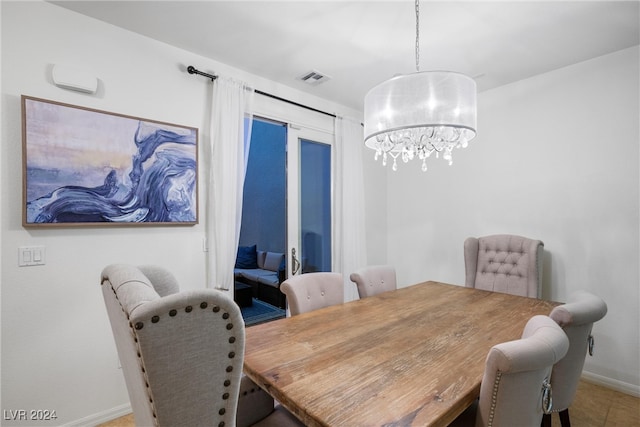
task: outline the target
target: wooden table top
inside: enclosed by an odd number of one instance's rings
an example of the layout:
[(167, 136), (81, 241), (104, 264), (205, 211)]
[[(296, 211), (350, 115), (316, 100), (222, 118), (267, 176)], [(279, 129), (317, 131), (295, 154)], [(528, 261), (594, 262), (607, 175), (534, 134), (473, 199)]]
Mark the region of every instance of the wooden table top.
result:
[(367, 298), (247, 328), (244, 367), (245, 373), (308, 426), (358, 427), (363, 426), (446, 426), (478, 397), (487, 353), (493, 345), (520, 338), (526, 322), (535, 314), (547, 315), (557, 303), (433, 282), (426, 282)]

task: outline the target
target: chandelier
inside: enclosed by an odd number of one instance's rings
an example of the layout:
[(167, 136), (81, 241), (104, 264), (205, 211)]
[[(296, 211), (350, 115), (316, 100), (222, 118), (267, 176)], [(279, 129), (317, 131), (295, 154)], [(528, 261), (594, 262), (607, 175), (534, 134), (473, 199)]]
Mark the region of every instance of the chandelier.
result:
[(460, 73), (444, 71), (435, 71), (421, 72), (419, 68), (419, 0), (415, 0), (416, 34), (415, 51), (416, 73), (396, 76), (372, 88), (366, 95), (364, 101), (364, 125), (365, 145), (375, 151), (375, 160), (382, 158), (382, 163), (385, 167), (390, 157), (393, 161), (392, 170), (397, 170), (397, 160), (399, 156), (405, 163), (416, 158), (422, 161), (422, 172), (427, 170), (426, 160), (433, 154), (452, 164), (452, 152), (453, 148), (466, 147), (476, 134), (476, 83), (472, 78)]

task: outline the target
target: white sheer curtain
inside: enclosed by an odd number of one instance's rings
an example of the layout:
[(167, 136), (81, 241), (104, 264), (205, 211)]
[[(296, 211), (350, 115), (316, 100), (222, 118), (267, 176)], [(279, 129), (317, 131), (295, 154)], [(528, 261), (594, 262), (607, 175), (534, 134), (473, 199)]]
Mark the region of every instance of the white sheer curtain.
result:
[(207, 238), (209, 249), (207, 253), (207, 286), (225, 290), (233, 289), (233, 272), (237, 251), (241, 223), (243, 186), (249, 149), (252, 115), (251, 115), (254, 91), (244, 83), (227, 78), (218, 77), (212, 87), (211, 145), (209, 155), (209, 172), (206, 210)]
[(334, 196), (333, 217), (333, 271), (343, 273), (345, 284), (345, 302), (358, 299), (357, 287), (349, 279), (350, 273), (367, 264), (364, 204), (364, 183), (362, 162), (363, 158), (363, 128), (359, 121), (348, 118), (337, 117), (335, 121), (335, 146), (332, 152)]

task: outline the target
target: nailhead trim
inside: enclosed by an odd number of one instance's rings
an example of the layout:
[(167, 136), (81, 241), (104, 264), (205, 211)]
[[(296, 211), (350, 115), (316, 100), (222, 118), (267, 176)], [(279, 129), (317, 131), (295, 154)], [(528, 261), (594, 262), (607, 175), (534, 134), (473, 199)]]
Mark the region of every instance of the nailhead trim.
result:
[(247, 396), (248, 394), (252, 394), (256, 392), (258, 390), (254, 387), (249, 390), (244, 390), (243, 392), (243, 396)]
[[(154, 420), (154, 425), (158, 427), (158, 422), (157, 417), (156, 410), (150, 388), (149, 389), (148, 378), (146, 374), (146, 369), (143, 362), (141, 358), (140, 349), (138, 339), (135, 331), (144, 328), (144, 322), (136, 322), (135, 327), (129, 320), (129, 326), (132, 331), (132, 335), (135, 343), (136, 343), (137, 355), (139, 361), (139, 365), (144, 379), (150, 406), (151, 406), (152, 415)], [(111, 282), (109, 282), (115, 298), (119, 304), (124, 314), (125, 314), (128, 321), (130, 317), (126, 312), (122, 304), (117, 295), (116, 291), (111, 284)]]
[(502, 374), (502, 371), (497, 371), (492, 393), (492, 397), (488, 423), (487, 427), (492, 427), (495, 413), (497, 398), (499, 386)]

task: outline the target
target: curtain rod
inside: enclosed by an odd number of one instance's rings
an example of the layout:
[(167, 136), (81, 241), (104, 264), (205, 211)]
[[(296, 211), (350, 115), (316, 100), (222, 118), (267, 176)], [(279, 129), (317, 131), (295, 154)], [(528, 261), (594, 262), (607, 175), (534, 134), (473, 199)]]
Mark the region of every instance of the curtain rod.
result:
[[(338, 117), (334, 114), (330, 113), (290, 100), (271, 94), (255, 89), (255, 93), (278, 100), (284, 102), (306, 109), (312, 111), (317, 112), (334, 118)], [(190, 74), (195, 74), (210, 78), (213, 82), (218, 76), (199, 71), (194, 66), (188, 66), (186, 71)]]

